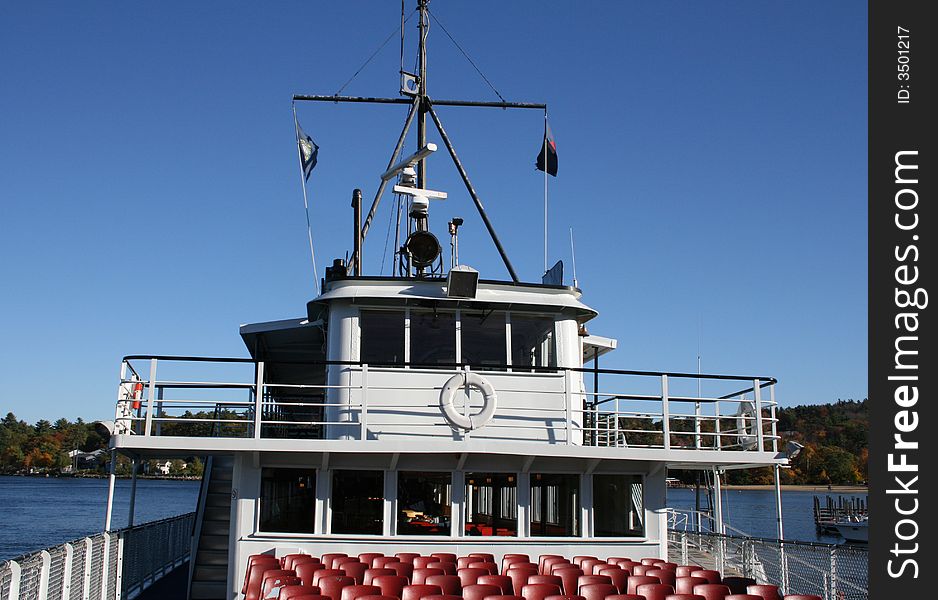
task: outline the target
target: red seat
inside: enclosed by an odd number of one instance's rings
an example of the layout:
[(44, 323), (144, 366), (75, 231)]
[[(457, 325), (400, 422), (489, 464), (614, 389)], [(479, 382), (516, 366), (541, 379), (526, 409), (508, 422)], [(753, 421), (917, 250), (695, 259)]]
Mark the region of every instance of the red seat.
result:
[(358, 556), (359, 561), (368, 565), (371, 566), (375, 558), (384, 557), (383, 553), (360, 553)]
[(426, 578), (432, 576), (445, 574), (442, 569), (432, 568), (415, 568), (412, 577), (412, 583), (416, 585), (421, 585), (426, 583)]
[(538, 572), (536, 568), (513, 567), (509, 569), (507, 575), (512, 579), (512, 588), (516, 595), (519, 594), (523, 586), (527, 584), (528, 579), (532, 576), (537, 574)]
[(582, 564), (585, 560), (590, 559), (597, 559), (598, 557), (590, 555), (578, 555), (573, 557), (572, 562), (577, 566), (582, 568)]
[(293, 584), (281, 587), (278, 597), (278, 600), (289, 600), (292, 598), (308, 596), (320, 596), (322, 591), (317, 587), (298, 584)]
[(655, 569), (655, 566), (651, 565), (638, 564), (634, 564), (631, 569), (632, 574), (635, 575), (642, 576), (646, 575), (647, 571)]
[(785, 595), (783, 600), (822, 600), (821, 596), (816, 595), (804, 594), (795, 594), (793, 595)]
[(439, 569), (443, 571), (443, 574), (450, 575), (456, 575), (457, 569), (455, 563), (445, 562), (435, 562), (427, 564), (427, 568)]
[(489, 596), (487, 600), (524, 600), (524, 598), (520, 596), (514, 595), (497, 595), (495, 596)]
[(379, 556), (374, 558), (374, 559), (371, 563), (371, 568), (388, 568), (390, 564), (402, 562), (400, 558), (395, 556)]
[(586, 600), (582, 596), (576, 595), (555, 595), (549, 596), (544, 600)]
[(578, 579), (583, 575), (583, 571), (578, 567), (571, 565), (569, 567), (556, 569), (553, 574), (562, 579), (562, 588), (565, 595), (574, 595), (578, 593)]
[[(283, 587), (289, 585), (301, 585), (301, 580), (294, 575), (266, 575), (262, 587), (262, 598), (275, 597), (279, 595), (279, 590)], [(266, 573), (271, 573), (271, 570)]]
[(321, 579), (326, 577), (339, 576), (344, 576), (344, 571), (336, 569), (318, 569), (313, 574), (312, 581), (312, 585), (319, 586)]
[(617, 595), (619, 590), (614, 585), (606, 583), (594, 583), (590, 584), (580, 585), (578, 589), (579, 595), (583, 596), (586, 600), (605, 600), (608, 596)]
[(683, 594), (693, 594), (695, 586), (709, 583), (706, 579), (699, 577), (693, 577), (689, 576), (687, 577), (676, 577), (675, 589), (676, 593)]
[(721, 575), (718, 571), (714, 570), (698, 570), (692, 572), (691, 576), (696, 577), (700, 577), (705, 579), (711, 584), (717, 584), (721, 583)]
[(759, 596), (764, 600), (783, 600), (780, 592), (778, 586), (772, 585), (751, 585), (747, 587), (747, 593), (753, 595)]
[(433, 557), (425, 556), (418, 556), (413, 558), (413, 564), (415, 569), (426, 568), (429, 563), (433, 562), (440, 562), (437, 558)]
[(639, 576), (633, 575), (628, 578), (627, 589), (627, 593), (632, 594), (636, 594), (637, 587), (640, 585), (656, 583), (661, 583), (657, 578), (648, 576)]
[(501, 564), (501, 570), (503, 574), (505, 573), (511, 564), (518, 563), (526, 563), (529, 561), (529, 557), (527, 555), (519, 554), (507, 554), (503, 556)]
[(674, 571), (662, 569), (652, 569), (645, 572), (646, 577), (647, 576), (657, 577), (662, 584), (668, 585), (673, 587), (675, 586), (676, 576)]
[(470, 556), (463, 556), (457, 558), (456, 564), (458, 569), (468, 568), (471, 562), (479, 562), (478, 558)]
[(276, 558), (271, 556), (270, 559), (255, 558), (254, 562), (250, 564), (246, 572), (245, 579), (242, 589), (242, 593), (247, 595), (250, 590), (254, 590), (254, 598), (260, 595), (261, 588), (265, 571), (279, 569), (279, 562)]
[(322, 594), (336, 600), (340, 600), (343, 587), (355, 585), (354, 579), (346, 576), (326, 576), (319, 579), (318, 587), (320, 587)]
[[(511, 578), (505, 575), (482, 575), (477, 579), (476, 583), (482, 585), (494, 585), (499, 587), (501, 591), (500, 595), (510, 595), (513, 590)], [(464, 582), (463, 586), (464, 590), (466, 586)]]
[[(279, 559), (282, 569), (288, 569), (292, 570), (293, 566), (293, 562), (296, 558), (309, 557), (309, 555), (301, 553), (291, 553), (283, 556)], [(316, 559), (317, 561), (320, 559)]]
[(707, 600), (724, 600), (727, 595), (730, 595), (730, 591), (728, 587), (721, 584), (708, 583), (695, 586), (694, 590), (694, 594), (702, 596)]
[(446, 595), (461, 595), (462, 587), (459, 577), (455, 575), (433, 575), (426, 578), (425, 583), (429, 585), (435, 585), (440, 587), (442, 593)]
[(735, 576), (730, 576), (728, 577), (724, 577), (721, 583), (730, 588), (732, 594), (746, 594), (748, 586), (757, 584), (754, 578)]
[(457, 575), (460, 579), (462, 587), (465, 587), (469, 585), (473, 585), (477, 583), (479, 577), (490, 574), (485, 569), (473, 568), (461, 568), (457, 570)]
[(644, 597), (636, 594), (620, 594), (616, 595), (608, 596), (606, 600), (644, 600)]
[(677, 577), (684, 577), (691, 576), (694, 571), (702, 570), (703, 568), (698, 565), (680, 565), (676, 567), (675, 572)]
[(409, 582), (412, 579), (414, 568), (413, 564), (405, 562), (394, 562), (389, 564), (385, 567), (394, 571), (399, 576), (407, 578)]
[(703, 596), (692, 594), (677, 593), (667, 596), (665, 600), (705, 600)]
[(370, 570), (369, 565), (362, 562), (345, 562), (340, 564), (341, 570), (345, 571), (346, 576), (352, 577), (356, 582), (356, 584), (360, 585), (364, 583), (364, 574)]
[(613, 585), (621, 592), (627, 591), (627, 580), (631, 573), (627, 570), (621, 568), (617, 566), (607, 566), (601, 570), (599, 574), (609, 577)]
[(550, 584), (555, 585), (562, 590), (563, 581), (559, 576), (553, 575), (531, 575), (528, 579), (528, 584)]
[(421, 555), (417, 553), (404, 552), (400, 553), (396, 553), (395, 556), (397, 558), (403, 563), (408, 563), (413, 565), (414, 559)]
[(361, 596), (376, 595), (383, 595), (380, 587), (373, 585), (350, 585), (342, 588), (341, 591), (340, 600), (358, 600)]
[(539, 572), (544, 572), (545, 568), (544, 564), (547, 559), (560, 559), (566, 561), (565, 557), (555, 554), (543, 554), (539, 556), (538, 568)]
[(436, 585), (417, 584), (413, 585), (405, 586), (402, 592), (401, 600), (420, 600), (426, 596), (442, 594), (442, 590)]
[(657, 568), (666, 570), (675, 571), (678, 565), (677, 563), (671, 562), (661, 562), (656, 564)]
[(724, 600), (762, 600), (761, 596), (754, 595), (750, 594), (731, 594), (726, 596)]
[(662, 584), (645, 584), (638, 586), (637, 591), (639, 595), (643, 596), (648, 600), (663, 600), (674, 592), (674, 588), (670, 585)]
[(607, 563), (603, 560), (598, 559), (594, 558), (589, 558), (582, 560), (579, 566), (583, 570), (585, 575), (593, 575), (593, 568), (598, 565), (606, 565)]
[(578, 578), (577, 584), (578, 589), (586, 585), (597, 584), (604, 584), (613, 585), (610, 576), (590, 575), (583, 575)]
[(381, 576), (397, 576), (396, 571), (390, 568), (370, 568), (365, 571), (363, 575), (363, 584), (368, 585), (373, 585), (374, 579)]
[(327, 568), (332, 569), (333, 567), (333, 562), (335, 559), (348, 557), (346, 553), (327, 553), (322, 555), (322, 562)]
[(523, 586), (521, 590), (521, 594), (524, 600), (545, 600), (546, 596), (561, 595), (561, 590), (560, 585), (548, 583), (530, 583)]
[(400, 598), (404, 587), (408, 585), (408, 580), (404, 577), (393, 575), (378, 575), (372, 579), (371, 584), (381, 589), (380, 594), (386, 596), (391, 596), (396, 598)]
[(572, 562), (561, 556), (547, 556), (543, 561), (539, 568), (539, 572), (542, 574), (550, 574), (552, 571), (553, 565), (558, 564), (565, 564), (572, 565)]
[(474, 557), (478, 558), (483, 559), (483, 562), (495, 562), (495, 558), (494, 554), (488, 553), (480, 553), (470, 553), (468, 557)]
[(523, 562), (519, 560), (518, 562), (513, 562), (509, 564), (509, 569), (518, 568), (532, 569), (536, 572), (539, 572), (537, 565), (531, 562)]
[(432, 595), (426, 596), (422, 600), (462, 600), (461, 596), (438, 594)]
[(399, 600), (398, 598), (390, 596), (378, 595), (369, 595), (367, 596), (362, 596), (357, 600)]
[(313, 581), (314, 575), (317, 571), (325, 570), (325, 566), (320, 563), (306, 562), (301, 562), (296, 564), (294, 569), (297, 577), (301, 579), (303, 585), (308, 586), (314, 585)]
[(498, 585), (478, 584), (474, 584), (462, 588), (462, 598), (465, 600), (484, 600), (490, 596), (502, 595), (502, 590)]
[(478, 568), (487, 570), (489, 574), (494, 575), (498, 575), (498, 567), (496, 563), (489, 561), (484, 561), (480, 559), (476, 559), (479, 561), (470, 563), (469, 568)]
[(432, 553), (431, 556), (438, 559), (441, 562), (447, 562), (455, 564), (457, 560), (457, 555), (452, 553)]
[(653, 565), (658, 563), (667, 562), (662, 559), (658, 558), (647, 557), (649, 558), (642, 558), (641, 560), (641, 564), (646, 565)]

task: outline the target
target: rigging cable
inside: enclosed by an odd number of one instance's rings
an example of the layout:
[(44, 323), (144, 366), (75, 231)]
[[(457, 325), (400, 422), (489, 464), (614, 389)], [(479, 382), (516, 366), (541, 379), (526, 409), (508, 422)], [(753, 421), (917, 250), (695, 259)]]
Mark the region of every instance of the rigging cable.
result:
[(485, 82), (503, 102), (508, 102), (504, 98), (480, 69), (468, 54), (453, 37), (448, 31), (442, 23), (428, 8), (427, 11), (430, 16), (441, 28), (446, 35), (463, 55)]
[[(391, 40), (398, 31), (399, 27), (402, 32), (404, 24), (415, 14), (412, 12), (406, 19), (403, 19), (401, 25), (397, 27), (395, 27), (381, 44), (365, 61), (351, 77), (333, 94), (337, 97), (360, 73), (375, 57)], [(413, 12), (417, 12), (415, 8)]]

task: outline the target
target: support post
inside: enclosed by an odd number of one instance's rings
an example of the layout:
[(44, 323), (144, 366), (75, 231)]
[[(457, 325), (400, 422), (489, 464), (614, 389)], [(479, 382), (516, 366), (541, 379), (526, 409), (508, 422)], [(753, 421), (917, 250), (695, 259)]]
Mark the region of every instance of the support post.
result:
[(367, 440), (367, 426), (368, 404), (367, 392), (368, 388), (368, 364), (361, 364), (361, 394), (360, 398), (361, 406), (360, 412), (361, 430), (360, 434), (361, 440)]
[(131, 485), (128, 518), (128, 527), (134, 527), (135, 500), (137, 483), (137, 475), (138, 459), (136, 456), (132, 458), (131, 469), (132, 470)]
[(68, 600), (72, 597), (70, 593), (71, 587), (74, 556), (74, 546), (70, 543), (63, 544), (64, 554), (63, 559), (64, 563), (63, 570), (62, 579), (61, 600)]
[(51, 554), (46, 550), (42, 550), (40, 553), (40, 558), (41, 562), (40, 567), (40, 573), (38, 591), (37, 597), (41, 599), (47, 598), (48, 594), (49, 580), (51, 561)]
[(158, 360), (156, 358), (152, 358), (150, 362), (150, 369), (148, 391), (147, 404), (144, 434), (146, 436), (150, 436), (153, 419), (153, 412), (156, 393), (156, 377)]
[(113, 505), (116, 477), (116, 466), (117, 454), (116, 449), (112, 449), (110, 455), (110, 459), (108, 485), (108, 492), (106, 506), (106, 514), (105, 518), (104, 531), (109, 531), (111, 527)]
[(722, 507), (721, 482), (719, 469), (713, 468), (714, 480), (714, 514), (716, 525), (716, 533), (720, 534), (724, 534), (724, 529)]
[(764, 451), (764, 435), (762, 417), (762, 409), (760, 379), (754, 379), (754, 399), (755, 419), (757, 439), (757, 447), (760, 452)]
[(661, 374), (661, 381), (662, 415), (663, 439), (664, 449), (669, 450), (671, 446), (670, 437), (670, 424), (668, 378), (668, 374)]
[(259, 361), (256, 364), (255, 398), (254, 439), (260, 439), (261, 435), (261, 429), (264, 389), (264, 362)]
[(783, 540), (784, 538), (782, 503), (780, 484), (780, 465), (775, 464), (773, 469), (774, 471), (774, 488), (776, 504), (777, 536), (779, 540)]
[(355, 276), (361, 276), (362, 272), (362, 239), (361, 228), (362, 190), (355, 188), (352, 195), (353, 221), (353, 272)]
[(477, 209), (513, 281), (518, 283), (519, 279), (502, 245), (468, 176), (437, 114), (431, 104), (428, 108), (429, 113), (463, 181), (465, 186)]

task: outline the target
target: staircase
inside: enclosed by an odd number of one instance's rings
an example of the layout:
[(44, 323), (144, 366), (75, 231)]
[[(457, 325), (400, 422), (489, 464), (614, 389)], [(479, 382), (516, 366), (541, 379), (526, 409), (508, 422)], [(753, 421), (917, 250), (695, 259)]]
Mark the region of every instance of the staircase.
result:
[(233, 459), (231, 456), (209, 456), (206, 462), (206, 469), (200, 494), (192, 556), (195, 558), (190, 561), (190, 573), (189, 596), (190, 600), (224, 600), (229, 596), (227, 582)]

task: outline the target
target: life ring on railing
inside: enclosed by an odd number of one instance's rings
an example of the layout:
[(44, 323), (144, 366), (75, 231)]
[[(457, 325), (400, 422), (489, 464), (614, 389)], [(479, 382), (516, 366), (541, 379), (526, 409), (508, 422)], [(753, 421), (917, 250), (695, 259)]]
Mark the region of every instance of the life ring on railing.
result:
[(756, 448), (758, 437), (758, 427), (754, 402), (742, 401), (739, 405), (736, 416), (736, 431), (740, 446), (745, 450), (751, 450)]
[[(497, 398), (495, 390), (491, 383), (480, 375), (474, 372), (465, 372), (453, 376), (443, 385), (440, 395), (440, 408), (446, 418), (453, 426), (466, 430), (474, 430), (485, 426), (494, 416), (497, 406)], [(457, 391), (465, 386), (477, 389), (482, 393), (484, 402), (482, 410), (478, 413), (473, 415), (460, 414), (454, 407), (453, 402)]]

